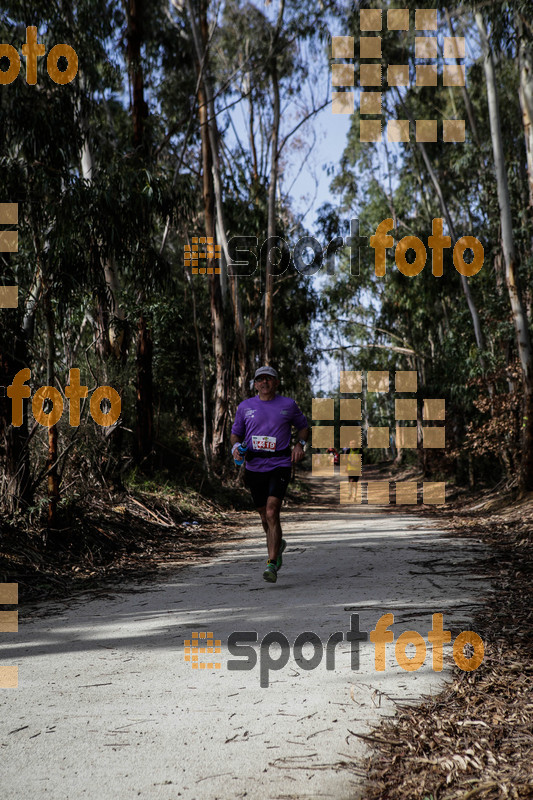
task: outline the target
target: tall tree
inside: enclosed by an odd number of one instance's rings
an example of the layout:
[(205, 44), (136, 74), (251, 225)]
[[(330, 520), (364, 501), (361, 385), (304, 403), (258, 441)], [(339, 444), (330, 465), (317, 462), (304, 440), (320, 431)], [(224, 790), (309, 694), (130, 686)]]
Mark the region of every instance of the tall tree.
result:
[[(198, 22), (190, 2), (189, 9), (192, 30), (196, 43), (196, 62), (198, 77), (197, 91), (198, 95), (198, 109), (202, 150), (202, 173), (205, 235), (214, 245), (216, 238), (214, 171), (214, 152), (216, 148), (214, 132), (209, 123), (209, 105), (204, 76), (209, 70), (209, 46), (210, 36), (207, 18), (208, 0), (200, 0)], [(214, 461), (220, 465), (225, 455), (225, 447), (228, 383), (228, 376), (225, 341), (223, 306), (220, 275), (215, 272), (215, 260), (212, 256), (207, 259), (207, 266), (211, 271), (208, 277), (209, 287), (215, 380), (214, 389), (214, 404), (211, 443), (211, 450)]]
[(275, 247), (276, 227), (276, 198), (278, 182), (279, 164), (280, 95), (279, 72), (278, 68), (280, 39), (282, 29), (285, 6), (285, 0), (279, 0), (278, 12), (276, 22), (272, 34), (269, 57), (268, 61), (272, 95), (271, 160), (267, 207), (268, 218), (267, 225), (267, 239), (265, 283), (264, 334), (264, 363), (270, 364), (273, 356), (274, 333), (273, 310), (273, 267), (272, 260)]
[(499, 106), (492, 52), (484, 20), (480, 11), (476, 11), (475, 18), (480, 33), (484, 56), (484, 67), (487, 90), (491, 136), (500, 213), (502, 248), (505, 268), (505, 277), (516, 335), (517, 348), (521, 364), (524, 393), (523, 424), (523, 444), (520, 480), (521, 487), (527, 491), (533, 490), (533, 352), (527, 316), (523, 305), (518, 278), (518, 261), (515, 245), (507, 173), (505, 164)]
[[(222, 291), (222, 279), (226, 277), (227, 265), (231, 262), (226, 232), (227, 224), (224, 206), (222, 173), (220, 151), (221, 146), (210, 69), (210, 50), (213, 37), (207, 26), (207, 3), (205, 7), (205, 17), (198, 28), (191, 1), (188, 0), (188, 8), (198, 67), (198, 80), (206, 100), (206, 125), (212, 165), (212, 184), (216, 217), (215, 228), (216, 240), (220, 242), (223, 255), (219, 283)], [(236, 367), (235, 371), (240, 392), (244, 391), (247, 369), (247, 352), (244, 325), (240, 295), (238, 289), (238, 276), (228, 276), (231, 293), (236, 349)], [(231, 382), (229, 372), (226, 377), (226, 396), (231, 394)], [(213, 447), (216, 452), (219, 448), (219, 443), (213, 437)], [(215, 419), (219, 418), (216, 410), (217, 402), (215, 398)], [(214, 432), (219, 427), (215, 423)], [(220, 377), (217, 371), (217, 382)]]
[[(144, 80), (142, 58), (143, 28), (145, 9), (143, 0), (128, 0), (127, 11), (127, 56), (131, 90), (132, 141), (135, 152), (135, 160), (139, 169), (147, 168), (149, 164), (149, 144), (146, 132), (146, 120), (148, 116), (148, 107), (144, 95)], [(152, 451), (153, 427), (153, 389), (152, 358), (153, 350), (150, 326), (142, 307), (145, 297), (142, 287), (138, 294), (140, 312), (137, 324), (136, 363), (137, 368), (136, 429), (137, 456), (140, 461), (146, 459)], [(147, 238), (149, 230), (149, 220), (145, 217), (140, 233), (142, 241)], [(146, 241), (142, 242), (141, 259), (146, 259)]]
[(523, 118), (524, 131), (526, 148), (529, 191), (529, 203), (530, 213), (533, 217), (533, 37), (531, 29), (531, 23), (526, 21), (521, 15), (517, 13), (517, 21), (519, 68), (520, 86), (519, 95)]

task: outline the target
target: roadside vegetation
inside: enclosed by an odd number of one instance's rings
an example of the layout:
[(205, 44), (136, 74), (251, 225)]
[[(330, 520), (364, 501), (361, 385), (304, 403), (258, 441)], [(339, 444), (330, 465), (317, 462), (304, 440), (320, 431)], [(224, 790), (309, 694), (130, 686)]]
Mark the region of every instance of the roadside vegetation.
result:
[(364, 800), (402, 800), (408, 797), (423, 800), (492, 800), (529, 798), (533, 796), (533, 615), (533, 499), (531, 495), (519, 502), (512, 496), (486, 492), (436, 514), (439, 526), (456, 536), (481, 540), (488, 548), (482, 569), (492, 584), (484, 592), (485, 604), (473, 618), (472, 627), (483, 639), (485, 647), (484, 661), (476, 671), (464, 672), (452, 664), (452, 681), (440, 694), (414, 706), (399, 706), (395, 719), (383, 722), (367, 739), (375, 751), (367, 765), (369, 782)]

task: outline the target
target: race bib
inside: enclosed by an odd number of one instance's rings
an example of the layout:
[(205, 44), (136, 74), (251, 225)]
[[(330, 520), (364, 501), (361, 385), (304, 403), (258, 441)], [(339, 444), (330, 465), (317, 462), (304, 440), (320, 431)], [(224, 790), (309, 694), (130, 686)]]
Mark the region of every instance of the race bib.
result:
[(252, 446), (253, 450), (266, 451), (275, 451), (276, 447), (276, 438), (267, 436), (252, 436)]

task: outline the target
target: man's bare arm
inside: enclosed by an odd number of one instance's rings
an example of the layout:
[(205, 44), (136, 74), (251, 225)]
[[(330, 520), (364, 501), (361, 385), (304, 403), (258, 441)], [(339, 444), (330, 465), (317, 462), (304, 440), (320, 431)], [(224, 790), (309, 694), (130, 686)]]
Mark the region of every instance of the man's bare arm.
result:
[[(300, 442), (298, 441), (294, 447), (291, 454), (291, 460), (293, 463), (297, 463), (302, 460), (305, 456), (304, 448)], [(298, 440), (304, 440), (302, 441), (307, 442), (310, 428), (306, 427), (297, 431)]]

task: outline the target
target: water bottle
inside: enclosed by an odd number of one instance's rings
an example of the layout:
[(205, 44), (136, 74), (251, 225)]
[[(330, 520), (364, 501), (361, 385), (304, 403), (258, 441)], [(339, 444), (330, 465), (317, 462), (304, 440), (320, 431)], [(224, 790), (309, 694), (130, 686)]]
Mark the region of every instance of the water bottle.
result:
[(236, 449), (237, 449), (240, 456), (241, 456), (241, 460), (238, 460), (234, 459), (236, 466), (240, 466), (244, 464), (245, 458), (245, 454), (248, 448), (246, 444), (247, 443), (240, 443)]

